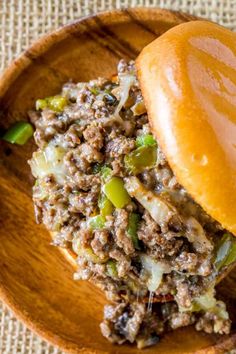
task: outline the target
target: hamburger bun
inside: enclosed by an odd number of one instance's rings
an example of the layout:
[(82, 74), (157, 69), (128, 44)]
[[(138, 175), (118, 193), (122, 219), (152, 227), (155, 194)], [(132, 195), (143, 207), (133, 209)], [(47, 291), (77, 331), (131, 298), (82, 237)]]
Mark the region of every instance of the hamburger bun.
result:
[(218, 25), (205, 21), (192, 21), (172, 28), (143, 49), (136, 62), (141, 89), (147, 108), (150, 123), (154, 134), (158, 140), (165, 155), (179, 182), (203, 209), (224, 227), (236, 235), (236, 34)]

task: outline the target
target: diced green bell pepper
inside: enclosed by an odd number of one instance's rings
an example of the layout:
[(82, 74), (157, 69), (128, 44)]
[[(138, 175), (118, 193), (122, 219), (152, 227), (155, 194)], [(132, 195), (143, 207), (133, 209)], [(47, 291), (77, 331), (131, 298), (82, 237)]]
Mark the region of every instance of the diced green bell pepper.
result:
[(227, 266), (231, 264), (236, 261), (236, 240), (233, 240), (231, 247), (230, 252), (225, 262), (224, 266)]
[(109, 260), (106, 265), (107, 269), (107, 273), (110, 277), (115, 278), (118, 276), (117, 266), (116, 265), (116, 261), (112, 260)]
[(105, 194), (101, 194), (100, 199), (99, 197), (98, 205), (100, 210), (100, 214), (105, 217), (105, 216), (110, 215), (112, 214), (113, 210), (113, 205), (109, 199), (107, 198)]
[(156, 146), (157, 144), (157, 143), (154, 137), (152, 136), (154, 135), (148, 134), (144, 134), (146, 135), (141, 135), (136, 138), (136, 145), (137, 147), (144, 146)]
[(99, 229), (103, 229), (105, 225), (105, 223), (106, 221), (104, 216), (100, 215), (97, 215), (88, 219), (88, 223), (89, 227), (93, 230)]
[(100, 91), (96, 86), (91, 87), (89, 88), (90, 92), (94, 94), (94, 95), (98, 95)]
[(112, 169), (107, 166), (103, 165), (105, 166), (102, 166), (100, 171), (101, 173), (101, 177), (103, 181), (107, 181), (112, 175)]
[(156, 146), (140, 146), (129, 154), (125, 156), (124, 161), (126, 169), (131, 173), (135, 175), (136, 175), (147, 169), (153, 168), (155, 166), (157, 158), (157, 151)]
[(48, 104), (49, 108), (55, 112), (62, 112), (67, 104), (67, 99), (65, 97), (59, 96), (55, 96), (53, 97), (49, 97), (48, 100)]
[(37, 100), (36, 101), (36, 110), (41, 110), (45, 109), (48, 105), (47, 99), (39, 99)]
[(140, 219), (140, 215), (135, 213), (132, 213), (129, 215), (128, 226), (127, 232), (131, 239), (135, 248), (135, 249), (140, 250), (139, 240), (138, 239), (137, 232)]
[(36, 102), (36, 110), (42, 110), (47, 107), (53, 111), (56, 112), (62, 112), (67, 104), (68, 102), (66, 97), (60, 96), (53, 96), (43, 99), (38, 99)]
[(95, 254), (92, 248), (88, 246), (84, 247), (81, 246), (79, 239), (77, 239), (73, 241), (73, 249), (76, 254), (84, 258), (88, 261), (90, 261), (96, 264), (97, 263), (99, 264), (106, 263), (108, 259), (108, 257), (101, 258)]
[(4, 140), (13, 144), (24, 145), (33, 134), (34, 132), (32, 125), (30, 123), (21, 121), (16, 123), (8, 129), (6, 133), (4, 134), (3, 139)]
[(124, 206), (130, 202), (130, 197), (124, 186), (124, 183), (122, 179), (118, 177), (112, 177), (103, 187), (103, 191), (107, 197), (112, 203), (116, 208), (123, 208)]
[(222, 267), (227, 266), (236, 261), (236, 241), (232, 235), (231, 237), (231, 235), (227, 233), (223, 235), (221, 239), (218, 243), (216, 247), (216, 251), (214, 263), (216, 269), (219, 271)]
[[(78, 242), (76, 242), (76, 246), (74, 245), (73, 249), (75, 253), (79, 256), (84, 258), (88, 261), (92, 262), (96, 264), (96, 263), (100, 264), (108, 262), (107, 261), (108, 257), (102, 258), (98, 257), (93, 251), (91, 247), (81, 247), (80, 243)], [(76, 241), (78, 241), (77, 239)]]
[(91, 247), (88, 247), (83, 249), (83, 256), (89, 261), (90, 261), (94, 263), (103, 264), (101, 263), (106, 263), (107, 259), (107, 258), (106, 256), (103, 260), (103, 258), (101, 258), (94, 253)]

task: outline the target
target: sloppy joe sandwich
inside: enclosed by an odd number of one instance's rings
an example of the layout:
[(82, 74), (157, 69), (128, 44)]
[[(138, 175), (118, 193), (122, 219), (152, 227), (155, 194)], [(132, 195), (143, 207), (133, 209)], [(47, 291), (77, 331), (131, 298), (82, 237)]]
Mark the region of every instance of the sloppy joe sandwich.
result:
[(89, 280), (104, 291), (109, 302), (104, 311), (104, 319), (101, 325), (102, 334), (111, 342), (121, 344), (128, 341), (142, 348), (156, 344), (166, 332), (193, 324), (197, 330), (209, 333), (229, 334), (231, 323), (225, 303), (218, 298), (215, 286), (234, 266), (236, 259), (236, 219), (235, 215), (236, 195), (236, 117), (236, 43), (230, 31), (211, 23), (203, 21), (194, 21), (172, 28), (143, 49), (136, 62), (121, 60), (118, 65), (116, 74), (111, 78), (97, 78), (88, 82), (66, 83), (58, 95), (37, 100), (36, 109), (28, 114), (36, 129), (34, 136), (38, 148), (30, 161), (31, 170), (36, 180), (33, 189), (33, 198), (37, 222), (45, 224), (52, 236), (53, 244), (67, 249), (74, 254), (77, 269), (74, 275), (75, 280)]

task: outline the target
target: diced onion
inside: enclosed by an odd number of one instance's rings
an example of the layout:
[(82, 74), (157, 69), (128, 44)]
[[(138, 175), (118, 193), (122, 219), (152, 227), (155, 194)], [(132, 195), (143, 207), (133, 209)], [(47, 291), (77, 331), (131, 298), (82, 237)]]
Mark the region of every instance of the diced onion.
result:
[(88, 261), (92, 262), (96, 264), (102, 264), (107, 262), (109, 258), (106, 256), (103, 257), (105, 258), (101, 258), (95, 254), (91, 247), (87, 246), (88, 247), (82, 247), (79, 239), (77, 238), (78, 239), (74, 239), (72, 243), (72, 247), (73, 251), (79, 256), (82, 257)]
[(206, 293), (196, 298), (195, 298), (194, 302), (199, 305), (200, 308), (204, 310), (208, 310), (213, 308), (216, 306), (216, 302), (217, 302), (214, 296), (214, 288), (210, 288)]
[(226, 307), (224, 303), (222, 301), (216, 300), (215, 296), (215, 292), (214, 288), (210, 288), (205, 294), (200, 296), (193, 301), (202, 309), (202, 310), (212, 312), (222, 319), (229, 319), (229, 316), (227, 310), (226, 312)]
[(149, 291), (154, 292), (157, 290), (160, 285), (162, 280), (163, 274), (169, 273), (171, 272), (171, 268), (170, 267), (167, 263), (163, 262), (158, 262), (154, 260), (154, 259), (147, 255), (141, 255), (141, 262), (143, 267), (150, 275), (147, 285)]
[(175, 209), (164, 200), (157, 195), (150, 191), (146, 189), (144, 185), (141, 183), (137, 177), (129, 177), (125, 179), (125, 187), (128, 192), (130, 196), (136, 198), (139, 203), (148, 211), (153, 219), (160, 225), (167, 223), (171, 217), (175, 214)]
[(196, 251), (200, 253), (204, 253), (210, 251), (212, 251), (213, 247), (213, 246), (206, 236), (205, 232), (201, 225), (195, 218), (191, 217), (189, 217), (186, 221), (187, 230), (186, 235), (188, 239), (193, 245)]
[(64, 182), (66, 175), (66, 169), (63, 160), (66, 150), (59, 146), (54, 146), (53, 144), (49, 143), (44, 150), (39, 150), (33, 153), (33, 157), (30, 161), (31, 170), (34, 177), (37, 178), (43, 178), (49, 174), (53, 174), (58, 183), (62, 184)]
[(216, 299), (215, 296), (215, 292), (214, 287), (210, 287), (207, 292), (202, 295), (201, 295), (193, 300), (191, 308), (180, 308), (178, 309), (182, 312), (189, 311), (193, 312), (197, 312), (202, 310), (206, 312), (210, 312), (213, 313), (219, 317), (220, 319), (227, 320), (229, 319), (229, 315), (227, 311), (226, 310), (226, 305), (221, 301)]
[(121, 76), (120, 77), (120, 100), (118, 105), (115, 111), (114, 115), (115, 117), (119, 117), (119, 113), (122, 108), (125, 104), (128, 99), (131, 86), (134, 84), (135, 80), (135, 76), (131, 75), (123, 75)]

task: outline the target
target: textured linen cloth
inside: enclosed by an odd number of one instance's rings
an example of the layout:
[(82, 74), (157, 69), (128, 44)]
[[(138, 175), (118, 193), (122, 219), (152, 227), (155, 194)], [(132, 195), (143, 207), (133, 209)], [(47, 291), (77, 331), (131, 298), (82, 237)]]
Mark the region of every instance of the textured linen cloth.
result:
[[(83, 16), (114, 8), (131, 7), (137, 6), (158, 7), (187, 12), (204, 18), (208, 18), (223, 25), (228, 28), (236, 31), (236, 0), (0, 0), (0, 71), (4, 70), (6, 66), (34, 41), (44, 34)], [(63, 353), (55, 347), (46, 342), (26, 328), (22, 323), (17, 320), (4, 304), (0, 304), (0, 354), (13, 354), (17, 353), (28, 354), (59, 354)]]

